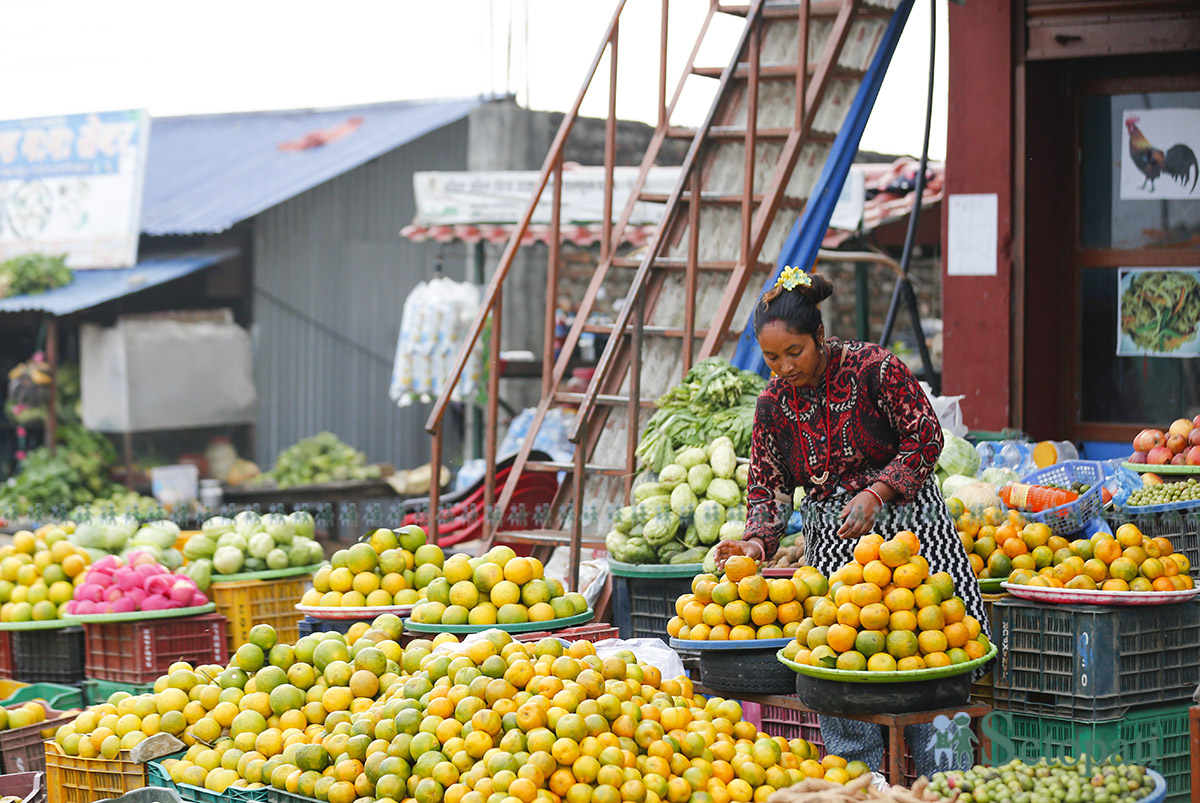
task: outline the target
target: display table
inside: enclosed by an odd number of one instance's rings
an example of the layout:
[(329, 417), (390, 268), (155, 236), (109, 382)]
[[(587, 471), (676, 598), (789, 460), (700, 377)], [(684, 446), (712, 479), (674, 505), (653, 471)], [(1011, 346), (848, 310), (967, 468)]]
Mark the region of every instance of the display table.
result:
[[(932, 711), (898, 714), (842, 715), (841, 718), (878, 724), (886, 728), (885, 753), (886, 767), (884, 773), (889, 784), (909, 786), (915, 778), (907, 778), (905, 771), (905, 757), (908, 753), (903, 728), (912, 725), (930, 724), (939, 716), (951, 717), (960, 712), (966, 712), (972, 719), (972, 729), (976, 736), (976, 761), (982, 755), (990, 754), (986, 736), (980, 726), (981, 719), (993, 710), (989, 705), (971, 702), (962, 706)], [(765, 706), (785, 708), (804, 713), (819, 714), (801, 703), (796, 697), (772, 695), (747, 695), (739, 694), (737, 699)], [(695, 684), (694, 691), (707, 696), (726, 696)]]

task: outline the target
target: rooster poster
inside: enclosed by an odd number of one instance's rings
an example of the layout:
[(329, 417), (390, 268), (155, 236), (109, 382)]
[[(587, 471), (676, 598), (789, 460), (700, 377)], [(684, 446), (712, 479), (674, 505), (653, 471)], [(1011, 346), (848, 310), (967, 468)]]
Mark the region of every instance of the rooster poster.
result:
[(1200, 153), (1200, 109), (1166, 109), (1128, 110), (1123, 113), (1120, 200), (1200, 200), (1200, 165), (1197, 160)]

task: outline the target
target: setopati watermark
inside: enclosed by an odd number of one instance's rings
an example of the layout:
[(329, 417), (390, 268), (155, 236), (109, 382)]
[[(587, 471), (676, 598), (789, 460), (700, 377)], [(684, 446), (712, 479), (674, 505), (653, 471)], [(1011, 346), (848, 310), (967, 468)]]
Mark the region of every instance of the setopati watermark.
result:
[(1057, 760), (1067, 766), (1081, 765), (1089, 774), (1096, 766), (1129, 761), (1143, 765), (1154, 760), (1154, 746), (1162, 741), (1153, 731), (1158, 728), (1158, 723), (1146, 723), (1150, 731), (1138, 734), (1142, 737), (1137, 742), (1115, 744), (1087, 731), (1087, 725), (1079, 725), (1080, 737), (1071, 744), (1028, 729), (1031, 723), (1038, 721), (1038, 717), (1006, 711), (992, 711), (981, 717), (978, 727), (979, 735), (972, 729), (972, 717), (967, 712), (958, 712), (952, 716), (940, 715), (931, 723), (932, 731), (926, 744), (935, 772), (973, 766), (977, 746), (980, 763), (986, 766), (1002, 765), (1017, 759), (1027, 763), (1035, 763), (1043, 759)]

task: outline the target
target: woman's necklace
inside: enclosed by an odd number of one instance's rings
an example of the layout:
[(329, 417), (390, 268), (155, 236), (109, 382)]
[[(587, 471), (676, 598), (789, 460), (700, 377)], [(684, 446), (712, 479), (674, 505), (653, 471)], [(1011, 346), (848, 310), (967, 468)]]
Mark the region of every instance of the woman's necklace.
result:
[(825, 356), (825, 410), (824, 419), (826, 450), (824, 470), (819, 474), (810, 475), (810, 479), (816, 486), (823, 486), (829, 479), (829, 470), (830, 458), (833, 446), (830, 426), (831, 410), (829, 399), (829, 350), (827, 346)]

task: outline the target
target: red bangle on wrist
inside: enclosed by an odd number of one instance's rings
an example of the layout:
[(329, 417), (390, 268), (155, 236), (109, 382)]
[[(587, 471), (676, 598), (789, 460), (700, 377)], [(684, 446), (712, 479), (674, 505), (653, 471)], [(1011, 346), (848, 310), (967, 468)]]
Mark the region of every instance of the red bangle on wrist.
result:
[(879, 503), (881, 508), (883, 507), (885, 503), (880, 494), (873, 489), (869, 487), (863, 489), (868, 493), (869, 493), (876, 498)]

